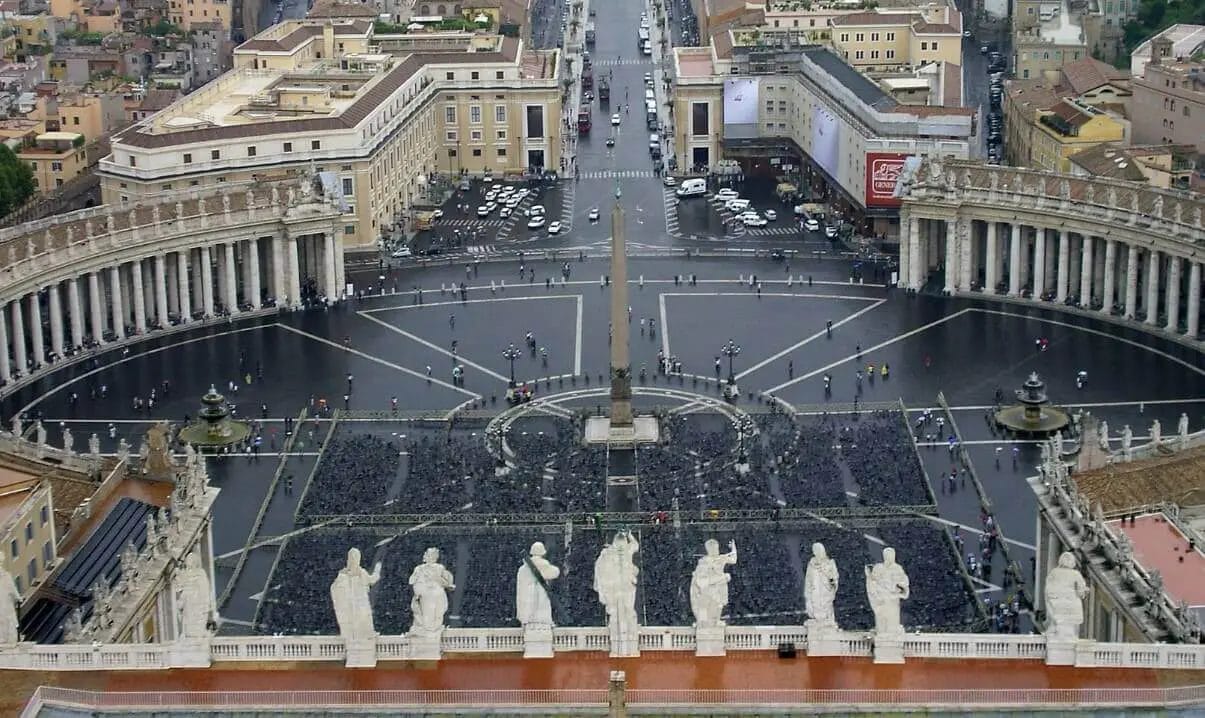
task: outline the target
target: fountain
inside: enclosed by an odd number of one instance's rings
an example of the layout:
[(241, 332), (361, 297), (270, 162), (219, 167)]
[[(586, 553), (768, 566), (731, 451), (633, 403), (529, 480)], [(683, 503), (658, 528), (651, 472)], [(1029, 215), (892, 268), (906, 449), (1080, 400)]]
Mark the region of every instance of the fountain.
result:
[(231, 419), (224, 397), (211, 385), (210, 389), (201, 399), (202, 407), (196, 419), (180, 430), (178, 439), (201, 451), (215, 451), (240, 442), (246, 439), (250, 432), (249, 426), (245, 423)]
[(1032, 372), (1020, 390), (1015, 391), (1017, 403), (997, 410), (994, 416), (997, 425), (1019, 436), (1039, 438), (1049, 436), (1067, 427), (1071, 418), (1065, 410), (1051, 405), (1045, 389), (1045, 384), (1036, 372)]

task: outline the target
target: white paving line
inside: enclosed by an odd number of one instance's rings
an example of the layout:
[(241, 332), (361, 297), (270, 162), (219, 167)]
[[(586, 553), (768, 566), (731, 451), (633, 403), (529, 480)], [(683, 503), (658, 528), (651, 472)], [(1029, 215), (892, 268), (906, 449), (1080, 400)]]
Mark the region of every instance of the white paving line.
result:
[(671, 356), (668, 332), (667, 312), (666, 303), (666, 298), (667, 294), (663, 293), (659, 295), (659, 310), (662, 338), (662, 349), (663, 355), (667, 357)]
[(861, 355), (853, 354), (833, 362), (828, 365), (790, 380), (771, 388), (765, 390), (765, 393), (775, 394), (783, 389), (828, 371), (833, 368), (852, 360), (856, 360), (861, 356), (898, 342), (934, 327), (962, 316), (974, 310), (972, 308), (968, 308), (916, 328), (902, 334), (897, 335), (874, 346), (863, 349)]
[[(737, 380), (743, 379), (747, 375), (797, 350), (801, 347), (822, 336), (827, 335), (827, 328), (821, 330), (789, 347), (767, 358), (736, 375)], [(854, 320), (886, 303), (887, 299), (881, 299), (872, 304), (833, 324), (834, 329)]]
[(341, 344), (311, 333), (285, 325), (277, 324), (281, 328), (299, 335), (360, 357), (367, 360), (386, 366), (430, 383), (444, 387), (477, 399), (483, 398), (480, 395), (434, 377), (429, 377), (424, 374), (395, 363), (391, 362), (355, 349), (345, 347)]
[[(1194, 398), (1141, 400), (1083, 403), (1068, 403), (1061, 405), (1067, 408), (1104, 408), (1130, 406), (1152, 406), (1205, 403), (1205, 398), (1199, 397)], [(997, 408), (993, 405), (960, 405), (950, 407), (950, 411), (982, 411)], [(910, 413), (922, 413), (926, 411), (941, 411), (942, 407), (910, 407), (906, 410)]]
[(456, 354), (414, 334), (392, 325), (371, 315), (361, 313), (360, 315), (365, 318), (430, 349), (438, 353), (451, 358), (456, 362), (462, 363), (504, 383), (509, 381), (508, 377), (485, 367), (459, 354)]
[(583, 298), (580, 294), (576, 296), (576, 330), (574, 360), (574, 374), (577, 375), (581, 374), (583, 344), (583, 332), (584, 328), (583, 317)]
[[(473, 299), (432, 302), (425, 302), (421, 304), (408, 304), (370, 309), (357, 310), (357, 314), (366, 315), (390, 311), (412, 309), (418, 309), (443, 306), (455, 306), (469, 304), (515, 301), (544, 300), (571, 298), (575, 296), (580, 299), (582, 295), (552, 295), (544, 294), (535, 296), (519, 296), (495, 297)], [(589, 282), (570, 282), (566, 284), (589, 284)], [(488, 286), (483, 288), (488, 290)]]

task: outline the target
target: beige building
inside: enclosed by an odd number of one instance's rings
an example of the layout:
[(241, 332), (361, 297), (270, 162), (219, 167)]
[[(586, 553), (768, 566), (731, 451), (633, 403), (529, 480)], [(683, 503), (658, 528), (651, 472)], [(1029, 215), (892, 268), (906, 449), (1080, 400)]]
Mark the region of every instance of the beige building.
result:
[(962, 66), (962, 17), (958, 10), (948, 6), (934, 3), (908, 12), (881, 10), (839, 16), (832, 20), (832, 45), (839, 55), (857, 69), (871, 72), (897, 68), (908, 69), (928, 63), (942, 62)]
[(1037, 124), (1033, 133), (1029, 166), (1034, 169), (1058, 172), (1068, 172), (1070, 168), (1070, 157), (1083, 150), (1101, 143), (1123, 141), (1127, 135), (1127, 127), (1124, 120), (1070, 98), (1060, 99), (1049, 111), (1039, 111)]
[(1187, 190), (1192, 189), (1192, 180), (1195, 172), (1197, 149), (1191, 145), (1139, 145), (1127, 147), (1117, 143), (1104, 143), (1082, 151), (1070, 157), (1069, 173), (1080, 176), (1104, 177), (1144, 183), (1156, 188)]
[(1134, 122), (1133, 133), (1135, 142), (1146, 144), (1194, 144), (1198, 151), (1205, 152), (1205, 63), (1189, 60), (1172, 60), (1165, 56), (1171, 41), (1165, 39), (1153, 42), (1153, 54), (1145, 66), (1143, 76), (1133, 78), (1132, 116)]
[(225, 183), (279, 179), (315, 169), (336, 174), (345, 204), (344, 246), (350, 250), (375, 248), (376, 240), (412, 218), (413, 207), (429, 203), (428, 184), (436, 174), (522, 173), (530, 168), (560, 169), (562, 129), (557, 51), (528, 51), (519, 40), (488, 34), (444, 33), (376, 36), (370, 21), (307, 21), (282, 22), (235, 48), (234, 69), (114, 138), (112, 154), (100, 162), (103, 201), (121, 203), (172, 190)]
[(187, 32), (192, 30), (195, 22), (200, 24), (218, 22), (228, 33), (231, 27), (231, 4), (226, 0), (168, 0), (169, 21)]
[(88, 166), (87, 153), (84, 136), (80, 133), (59, 131), (40, 134), (35, 139), (34, 145), (23, 148), (17, 154), (18, 159), (28, 164), (32, 169), (35, 184), (39, 192), (49, 192), (55, 190), (86, 171)]
[(8, 456), (0, 456), (0, 538), (3, 548), (3, 559), (0, 564), (12, 576), (21, 595), (25, 598), (40, 584), (46, 572), (52, 569), (57, 556), (53, 498), (50, 483), (41, 478), (39, 472), (33, 471), (23, 462)]

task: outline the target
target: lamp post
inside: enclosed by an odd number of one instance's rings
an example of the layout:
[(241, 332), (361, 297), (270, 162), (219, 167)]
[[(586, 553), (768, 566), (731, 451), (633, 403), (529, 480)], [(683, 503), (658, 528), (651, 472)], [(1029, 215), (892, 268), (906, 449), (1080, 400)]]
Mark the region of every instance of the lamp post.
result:
[(728, 357), (729, 363), (729, 367), (728, 384), (731, 385), (735, 384), (734, 364), (734, 359), (741, 351), (740, 345), (736, 344), (734, 340), (730, 339), (721, 349), (721, 354)]
[(515, 385), (515, 360), (521, 355), (521, 351), (512, 343), (502, 352), (503, 357), (509, 360), (510, 366), (509, 385), (512, 389)]

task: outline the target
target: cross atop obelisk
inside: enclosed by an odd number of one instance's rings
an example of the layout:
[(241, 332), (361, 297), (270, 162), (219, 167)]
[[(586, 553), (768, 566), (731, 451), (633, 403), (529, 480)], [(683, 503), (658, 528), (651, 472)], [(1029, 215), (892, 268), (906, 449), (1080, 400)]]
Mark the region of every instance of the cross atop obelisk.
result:
[(611, 215), (612, 234), (611, 255), (611, 351), (610, 359), (611, 395), (610, 426), (613, 434), (616, 428), (630, 430), (633, 425), (631, 370), (629, 346), (628, 292), (626, 258), (625, 217), (619, 201), (621, 193), (617, 182), (615, 191), (616, 199)]

